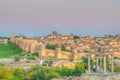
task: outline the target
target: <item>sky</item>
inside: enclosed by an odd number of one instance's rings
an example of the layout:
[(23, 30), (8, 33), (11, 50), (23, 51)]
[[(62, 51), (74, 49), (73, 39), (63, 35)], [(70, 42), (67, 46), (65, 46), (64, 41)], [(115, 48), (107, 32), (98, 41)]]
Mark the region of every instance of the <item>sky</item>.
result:
[(50, 34), (55, 30), (62, 34), (66, 35), (72, 33), (76, 35), (85, 36), (89, 35), (94, 36), (102, 36), (107, 34), (114, 35), (120, 33), (120, 0), (0, 0), (0, 36), (10, 36), (10, 35), (12, 31), (15, 35), (19, 35), (19, 33), (20, 33), (27, 36), (42, 36)]

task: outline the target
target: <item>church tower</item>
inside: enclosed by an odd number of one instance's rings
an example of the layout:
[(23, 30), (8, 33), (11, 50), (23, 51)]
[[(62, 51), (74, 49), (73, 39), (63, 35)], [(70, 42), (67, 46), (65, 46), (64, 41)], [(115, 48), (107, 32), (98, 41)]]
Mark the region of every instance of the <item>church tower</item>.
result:
[(11, 33), (10, 40), (10, 42), (13, 42), (14, 37), (14, 33)]

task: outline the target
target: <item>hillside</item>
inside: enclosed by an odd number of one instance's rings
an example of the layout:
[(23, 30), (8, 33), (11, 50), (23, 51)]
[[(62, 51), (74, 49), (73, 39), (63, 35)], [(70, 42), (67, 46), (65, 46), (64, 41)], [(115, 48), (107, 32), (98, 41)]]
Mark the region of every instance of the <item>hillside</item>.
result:
[(21, 49), (14, 44), (10, 43), (8, 44), (0, 44), (0, 58), (8, 58), (15, 55), (20, 54), (22, 51), (22, 49)]

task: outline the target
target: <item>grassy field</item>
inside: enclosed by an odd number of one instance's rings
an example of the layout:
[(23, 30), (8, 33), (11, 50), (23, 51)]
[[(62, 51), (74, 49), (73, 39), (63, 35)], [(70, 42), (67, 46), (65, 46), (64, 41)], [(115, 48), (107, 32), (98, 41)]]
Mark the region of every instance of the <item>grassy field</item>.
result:
[(21, 49), (14, 44), (10, 43), (8, 44), (0, 44), (0, 58), (8, 58), (15, 55), (20, 54), (22, 51), (22, 49)]

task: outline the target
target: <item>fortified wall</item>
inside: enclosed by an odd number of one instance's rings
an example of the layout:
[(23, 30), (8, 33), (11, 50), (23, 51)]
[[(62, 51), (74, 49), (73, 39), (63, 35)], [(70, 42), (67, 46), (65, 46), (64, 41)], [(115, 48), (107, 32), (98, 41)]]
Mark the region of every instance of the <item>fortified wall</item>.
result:
[(7, 39), (0, 39), (0, 44), (8, 44), (9, 40)]
[[(10, 42), (14, 43), (19, 47), (27, 52), (33, 53), (38, 52), (40, 57), (43, 58), (45, 58), (49, 56), (53, 56), (57, 58), (62, 58), (66, 59), (71, 58), (76, 59), (80, 59), (84, 57), (87, 57), (87, 53), (78, 53), (78, 51), (74, 49), (73, 48), (72, 52), (69, 52), (61, 51), (61, 47), (58, 47), (54, 50), (46, 49), (45, 44), (42, 43), (37, 41), (38, 40), (33, 39), (29, 39), (25, 38), (18, 36), (20, 37), (14, 37), (14, 34), (11, 34)], [(116, 57), (120, 58), (119, 52), (115, 52), (114, 55), (114, 57)], [(93, 55), (90, 57), (95, 58), (95, 56)]]
[(69, 52), (61, 51), (61, 47), (58, 47), (54, 50), (46, 49), (45, 44), (42, 43), (37, 41), (38, 40), (24, 38), (22, 37), (14, 37), (14, 34), (11, 34), (10, 42), (14, 43), (19, 47), (27, 52), (33, 53), (38, 52), (40, 57), (43, 58), (45, 58), (49, 56), (53, 56), (57, 58), (62, 58), (66, 59), (71, 58), (76, 59), (84, 57), (87, 57), (87, 53), (83, 53), (82, 55), (82, 53), (78, 53), (77, 50), (72, 50), (72, 52)]

